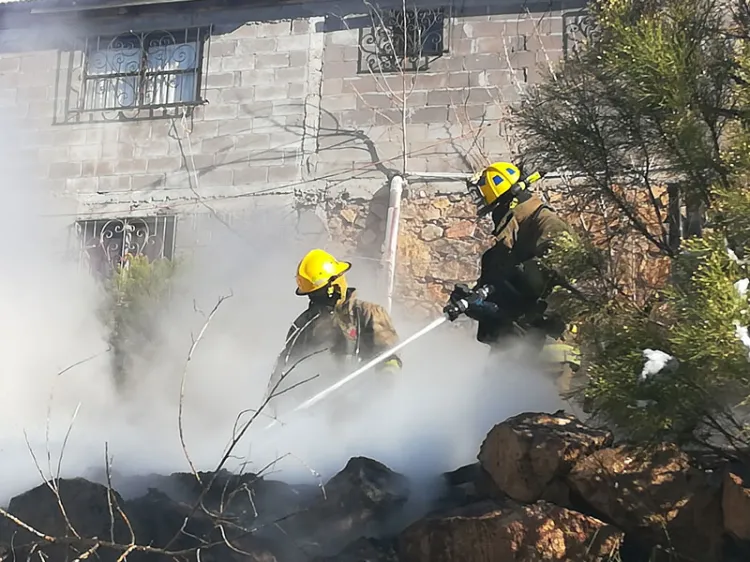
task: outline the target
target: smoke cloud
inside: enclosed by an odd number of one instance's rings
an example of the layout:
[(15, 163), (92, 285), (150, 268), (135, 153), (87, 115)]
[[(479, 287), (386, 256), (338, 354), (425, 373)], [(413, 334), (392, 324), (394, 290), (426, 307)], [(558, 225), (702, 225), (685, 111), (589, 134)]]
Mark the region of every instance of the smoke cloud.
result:
[[(230, 229), (209, 217), (214, 237), (187, 255), (168, 308), (158, 317), (159, 352), (137, 360), (126, 392), (114, 387), (107, 337), (97, 313), (103, 298), (102, 289), (78, 260), (73, 227), (76, 202), (55, 196), (35, 180), (37, 168), (49, 165), (19, 148), (29, 144), (8, 114), (0, 116), (2, 196), (7, 211), (0, 225), (0, 235), (5, 242), (0, 290), (0, 339), (2, 346), (0, 381), (0, 505), (58, 472), (64, 477), (102, 473), (107, 446), (115, 472), (125, 475), (189, 471), (185, 450), (198, 470), (213, 470), (231, 438), (239, 413), (259, 407), (276, 357), (292, 320), (307, 306), (305, 299), (294, 294), (294, 269), (300, 258), (321, 240), (298, 235), (292, 208), (259, 199), (252, 212)], [(481, 441), (492, 425), (523, 410), (555, 410), (562, 406), (550, 380), (510, 356), (487, 358), (487, 348), (473, 340), (473, 331), (444, 325), (402, 351), (404, 370), (396, 377), (387, 377), (372, 371), (300, 416), (281, 416), (282, 426), (264, 432), (269, 419), (261, 417), (244, 438), (225, 468), (256, 471), (280, 458), (273, 466), (273, 478), (296, 482), (330, 478), (354, 455), (369, 456), (415, 479), (427, 478), (474, 461)], [(348, 277), (363, 299), (379, 300), (369, 268), (355, 266)], [(397, 307), (392, 315), (402, 338), (423, 326)], [(188, 351), (219, 297), (232, 294), (219, 308), (188, 364)], [(183, 410), (184, 450), (179, 438), (178, 413), (183, 375), (186, 371)], [(298, 377), (317, 375), (318, 365), (313, 362), (298, 367)], [(300, 401), (309, 397), (303, 385), (296, 394)], [(358, 256), (340, 255), (356, 263)], [(348, 404), (340, 404), (340, 395), (346, 395)]]

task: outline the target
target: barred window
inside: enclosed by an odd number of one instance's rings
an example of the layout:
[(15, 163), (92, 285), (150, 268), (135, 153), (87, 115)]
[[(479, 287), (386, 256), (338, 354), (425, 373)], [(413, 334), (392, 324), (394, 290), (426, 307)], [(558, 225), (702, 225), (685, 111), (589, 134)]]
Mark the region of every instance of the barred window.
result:
[(83, 90), (80, 102), (84, 111), (108, 111), (112, 110), (166, 108), (200, 103), (199, 97), (203, 37), (201, 29), (190, 29), (179, 32), (166, 32), (130, 33), (113, 37), (98, 37), (87, 41), (83, 74)]
[(77, 221), (76, 226), (82, 259), (93, 273), (106, 277), (115, 268), (126, 260), (129, 255), (145, 255), (151, 260), (164, 258), (169, 259), (174, 258), (176, 217), (172, 216), (153, 216), (151, 217), (103, 219)]
[(443, 55), (447, 50), (444, 30), (445, 14), (443, 9), (416, 9), (388, 10), (371, 14), (372, 27), (360, 30), (360, 43), (359, 72), (374, 72), (421, 71), (427, 70), (431, 61)]

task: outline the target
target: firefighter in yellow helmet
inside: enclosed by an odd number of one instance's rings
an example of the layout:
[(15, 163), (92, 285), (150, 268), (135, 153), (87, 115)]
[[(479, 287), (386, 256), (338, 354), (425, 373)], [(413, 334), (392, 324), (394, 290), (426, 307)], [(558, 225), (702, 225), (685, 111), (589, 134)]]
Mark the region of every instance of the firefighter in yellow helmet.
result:
[[(287, 335), (285, 348), (280, 357), (269, 385), (269, 391), (274, 386), (283, 372), (304, 356), (318, 350), (327, 348), (333, 356), (339, 359), (350, 358), (357, 362), (369, 360), (398, 343), (398, 336), (388, 312), (379, 305), (356, 298), (355, 289), (348, 286), (345, 275), (351, 267), (351, 263), (340, 261), (323, 249), (313, 249), (305, 255), (298, 265), (296, 277), (297, 287), (295, 294), (308, 297), (308, 307), (293, 323)], [(398, 355), (391, 355), (378, 367), (380, 371), (398, 372), (402, 364)]]
[[(577, 370), (580, 365), (580, 355), (575, 347), (568, 345), (573, 335), (564, 318), (548, 306), (548, 300), (554, 288), (561, 286), (574, 290), (557, 272), (545, 263), (545, 259), (560, 237), (573, 235), (569, 225), (538, 196), (529, 190), (529, 185), (541, 178), (541, 174), (536, 173), (524, 178), (519, 167), (507, 162), (495, 162), (467, 180), (467, 187), (478, 208), (478, 216), (491, 215), (494, 225), (495, 244), (482, 255), (480, 275), (474, 288), (470, 289), (465, 285), (456, 286), (444, 310), (453, 321), (462, 313), (478, 321), (477, 339), (496, 349), (505, 337), (522, 332), (535, 337), (540, 346), (556, 341), (544, 349), (543, 358), (560, 369), (558, 385), (563, 392), (569, 387), (569, 369)], [(491, 286), (491, 293), (484, 298), (475, 291), (484, 286)]]

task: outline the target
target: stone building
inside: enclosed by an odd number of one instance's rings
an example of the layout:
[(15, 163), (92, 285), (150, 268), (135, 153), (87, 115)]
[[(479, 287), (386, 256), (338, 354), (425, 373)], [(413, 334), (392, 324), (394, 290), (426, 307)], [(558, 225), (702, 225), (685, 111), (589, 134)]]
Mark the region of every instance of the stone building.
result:
[(461, 194), (463, 183), (438, 176), (467, 174), (488, 161), (511, 157), (513, 134), (504, 118), (511, 104), (580, 38), (583, 14), (580, 3), (503, 0), (443, 0), (376, 5), (366, 0), (249, 0), (2, 0), (0, 7), (0, 106), (18, 125), (17, 150), (32, 161), (36, 183), (73, 203), (77, 241), (102, 263), (113, 263), (130, 245), (166, 257), (191, 246), (197, 234), (195, 217), (235, 217), (287, 207), (314, 243), (329, 239), (348, 248), (350, 259), (378, 260), (381, 256), (389, 179), (404, 175), (409, 183), (403, 205), (396, 280), (401, 298), (420, 302), (442, 300), (446, 285), (474, 277), (477, 251), (486, 240), (486, 229), (473, 223), (473, 210)]

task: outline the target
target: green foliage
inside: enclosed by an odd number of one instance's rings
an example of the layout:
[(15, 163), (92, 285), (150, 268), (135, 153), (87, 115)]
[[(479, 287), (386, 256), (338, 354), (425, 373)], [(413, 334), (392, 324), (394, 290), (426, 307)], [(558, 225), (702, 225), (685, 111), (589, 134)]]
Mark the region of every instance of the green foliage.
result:
[(158, 320), (163, 311), (163, 306), (168, 296), (177, 267), (177, 262), (166, 259), (158, 259), (151, 262), (145, 255), (127, 256), (126, 261), (116, 267), (111, 278), (106, 281), (106, 299), (101, 311), (102, 319), (109, 332), (109, 342), (113, 351), (113, 366), (117, 383), (124, 384), (134, 355), (146, 357), (158, 342)]
[[(525, 157), (540, 168), (576, 170), (584, 176), (570, 185), (569, 197), (602, 202), (600, 209), (617, 209), (617, 219), (627, 223), (628, 236), (638, 236), (656, 250), (655, 258), (671, 260), (671, 283), (649, 299), (638, 301), (624, 288), (627, 274), (612, 261), (614, 243), (608, 227), (592, 235), (583, 229), (579, 240), (560, 244), (551, 260), (555, 268), (577, 284), (588, 298), (575, 300), (561, 290), (555, 296), (572, 320), (578, 321), (590, 379), (585, 392), (596, 415), (636, 439), (668, 438), (705, 440), (707, 432), (721, 435), (735, 445), (744, 429), (732, 412), (750, 396), (750, 362), (737, 330), (750, 324), (750, 302), (734, 288), (737, 281), (750, 276), (745, 260), (750, 245), (750, 11), (741, 1), (731, 6), (709, 0), (599, 0), (588, 7), (599, 30), (582, 53), (569, 59), (524, 102), (515, 115), (526, 140)], [(686, 240), (678, 252), (670, 242), (658, 193), (666, 178), (679, 182), (683, 196), (706, 204), (709, 228), (702, 238)], [(645, 349), (664, 351), (677, 359), (660, 374), (640, 381)], [(606, 216), (599, 223), (612, 224)]]
[[(621, 307), (610, 314), (598, 315), (595, 327), (596, 340), (590, 372), (591, 382), (586, 392), (597, 408), (600, 416), (626, 430), (633, 437), (641, 439), (660, 438), (684, 439), (693, 438), (705, 429), (730, 431), (726, 424), (727, 408), (741, 403), (750, 392), (748, 352), (736, 334), (736, 322), (746, 327), (750, 322), (750, 302), (736, 290), (734, 283), (750, 274), (746, 269), (731, 258), (719, 233), (712, 233), (704, 237), (689, 240), (674, 264), (674, 284), (664, 291), (659, 314), (646, 314), (633, 308)], [(663, 350), (677, 359), (678, 367), (643, 381), (638, 380), (644, 364), (643, 349)]]

